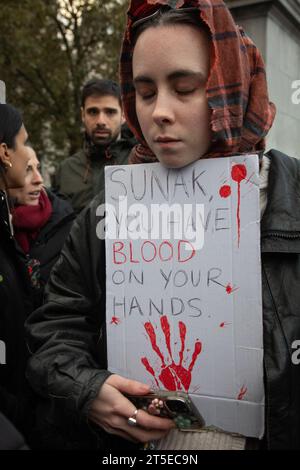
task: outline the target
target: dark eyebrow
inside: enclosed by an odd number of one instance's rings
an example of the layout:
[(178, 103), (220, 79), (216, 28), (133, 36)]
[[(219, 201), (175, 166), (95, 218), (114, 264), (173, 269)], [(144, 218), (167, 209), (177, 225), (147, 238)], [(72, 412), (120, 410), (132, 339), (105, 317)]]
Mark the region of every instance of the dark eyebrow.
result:
[(98, 109), (96, 106), (93, 106), (86, 108), (87, 113), (88, 112), (95, 111), (99, 111), (99, 107)]
[(141, 76), (137, 76), (134, 80), (133, 78), (133, 83), (135, 87), (138, 83), (147, 83), (152, 84), (153, 82), (153, 80), (146, 76), (140, 75)]
[(196, 72), (188, 70), (183, 70), (178, 70), (172, 73), (168, 76), (168, 80), (172, 81), (177, 79), (180, 78), (185, 78), (185, 77), (189, 78), (189, 77), (198, 79), (205, 80), (205, 77), (203, 73), (201, 72)]
[[(86, 108), (86, 112), (100, 112), (100, 110), (99, 108), (95, 106), (91, 106), (91, 107)], [(102, 109), (106, 112), (117, 112), (118, 110), (117, 108), (111, 107), (106, 107)]]
[(106, 112), (117, 112), (118, 110), (117, 108), (111, 107), (105, 107), (104, 110)]
[[(202, 81), (206, 81), (204, 74), (201, 72), (196, 72), (189, 70), (183, 69), (181, 70), (177, 70), (168, 75), (167, 78), (169, 81), (173, 81), (180, 78), (186, 78), (184, 77), (190, 78), (188, 77), (200, 79)], [(139, 83), (147, 83), (151, 84), (155, 82), (149, 77), (144, 75), (141, 75), (134, 78), (133, 82), (134, 86)]]

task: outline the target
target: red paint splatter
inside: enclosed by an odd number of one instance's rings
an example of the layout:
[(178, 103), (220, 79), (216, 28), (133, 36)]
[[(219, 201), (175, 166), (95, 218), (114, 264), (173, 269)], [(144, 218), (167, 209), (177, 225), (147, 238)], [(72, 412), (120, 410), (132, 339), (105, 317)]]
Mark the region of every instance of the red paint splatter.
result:
[(231, 173), (232, 179), (238, 183), (240, 183), (246, 178), (247, 174), (247, 170), (245, 165), (243, 164), (237, 164), (232, 167), (232, 171)]
[(231, 284), (229, 284), (226, 286), (226, 290), (227, 294), (231, 294), (233, 291), (233, 286), (232, 288)]
[(113, 316), (110, 323), (111, 324), (119, 325), (121, 322), (121, 321), (118, 317), (114, 316)]
[(231, 176), (234, 181), (237, 182), (238, 186), (238, 200), (237, 215), (238, 235), (238, 247), (240, 243), (240, 185), (242, 181), (246, 178), (247, 174), (247, 170), (245, 165), (243, 164), (237, 164), (232, 167)]
[[(183, 367), (183, 363), (186, 335), (186, 326), (183, 322), (179, 322), (179, 332), (181, 344), (181, 348), (179, 354), (179, 364), (174, 363), (171, 347), (171, 340), (170, 325), (167, 316), (162, 316), (160, 321), (163, 334), (164, 334), (165, 342), (170, 358), (170, 363), (168, 366), (164, 357), (157, 344), (156, 334), (153, 325), (149, 322), (145, 323), (144, 327), (149, 337), (153, 351), (157, 354), (161, 361), (161, 367), (158, 378), (165, 388), (171, 391), (182, 390), (182, 386), (188, 392), (192, 378), (192, 372), (197, 359), (201, 352), (202, 348), (202, 343), (197, 339), (195, 343), (191, 362), (188, 368)], [(156, 375), (147, 358), (145, 357), (141, 358), (141, 360), (146, 369), (154, 378), (158, 386), (158, 382)]]
[(148, 359), (144, 357), (144, 358), (141, 359), (141, 361), (145, 367), (148, 372), (154, 377), (157, 387), (159, 387), (159, 384), (156, 378), (155, 373), (153, 369), (150, 365)]
[(236, 291), (237, 289), (238, 291), (238, 287), (232, 286), (231, 286), (230, 282), (227, 286), (224, 286), (226, 290), (226, 293), (229, 295)]
[(231, 194), (231, 187), (229, 185), (225, 185), (220, 188), (219, 193), (222, 198), (228, 198)]
[(244, 384), (241, 388), (239, 393), (237, 397), (237, 400), (243, 400), (248, 390), (246, 386)]
[(225, 327), (230, 325), (231, 324), (227, 322), (223, 322), (218, 326), (221, 328), (225, 328)]
[(155, 351), (161, 360), (162, 364), (162, 367), (165, 367), (164, 357), (163, 356), (157, 345), (156, 340), (156, 334), (152, 325), (151, 322), (148, 322), (144, 324), (145, 329), (148, 335), (151, 342), (152, 349)]

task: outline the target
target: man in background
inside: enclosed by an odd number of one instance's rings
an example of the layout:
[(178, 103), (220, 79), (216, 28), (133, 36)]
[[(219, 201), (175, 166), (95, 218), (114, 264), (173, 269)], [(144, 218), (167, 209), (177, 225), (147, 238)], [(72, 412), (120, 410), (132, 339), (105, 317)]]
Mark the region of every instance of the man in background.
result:
[(127, 163), (129, 154), (135, 142), (129, 130), (124, 126), (125, 122), (121, 102), (120, 88), (116, 82), (105, 79), (92, 79), (85, 84), (82, 90), (81, 103), (81, 112), (82, 122), (85, 130), (83, 148), (74, 155), (64, 160), (61, 164), (55, 176), (54, 189), (65, 195), (69, 198), (76, 213), (80, 212), (104, 187), (104, 166), (109, 165), (119, 165)]

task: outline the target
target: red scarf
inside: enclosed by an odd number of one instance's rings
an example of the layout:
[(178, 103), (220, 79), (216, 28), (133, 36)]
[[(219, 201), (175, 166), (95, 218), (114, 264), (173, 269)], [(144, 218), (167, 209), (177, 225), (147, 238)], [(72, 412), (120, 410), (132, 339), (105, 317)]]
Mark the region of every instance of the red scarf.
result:
[(29, 251), (31, 242), (35, 240), (40, 230), (48, 221), (52, 213), (52, 205), (47, 195), (46, 191), (42, 190), (40, 194), (38, 205), (22, 205), (15, 207), (12, 211), (13, 220), (12, 218), (15, 233), (15, 237), (18, 243), (25, 253), (26, 255)]
[(265, 137), (272, 125), (275, 115), (275, 106), (269, 102), (265, 70), (264, 64), (260, 53), (249, 37), (235, 23), (225, 3), (221, 0), (131, 0), (128, 15), (127, 26), (123, 43), (120, 67), (123, 105), (128, 124), (140, 143), (132, 151), (129, 159), (130, 163), (144, 163), (156, 161), (156, 157), (146, 144), (137, 119), (135, 107), (135, 93), (132, 83), (132, 57), (131, 26), (133, 22), (153, 13), (163, 5), (168, 5), (173, 8), (190, 7), (197, 7), (199, 11), (199, 23), (204, 22), (210, 30), (213, 46), (213, 53), (211, 70), (207, 85), (207, 98), (211, 112), (212, 146), (204, 158), (227, 156), (239, 153), (259, 152), (265, 148)]

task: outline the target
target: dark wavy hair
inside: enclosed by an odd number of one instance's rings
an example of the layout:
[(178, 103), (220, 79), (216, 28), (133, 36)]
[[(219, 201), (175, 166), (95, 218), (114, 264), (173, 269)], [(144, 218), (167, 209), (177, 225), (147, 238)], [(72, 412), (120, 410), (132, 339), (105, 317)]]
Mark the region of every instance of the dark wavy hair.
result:
[[(16, 143), (15, 139), (21, 128), (23, 123), (22, 117), (20, 113), (16, 108), (11, 105), (7, 104), (0, 104), (0, 144), (5, 143), (7, 147), (14, 150)], [(4, 165), (0, 161), (0, 177), (3, 181), (6, 188), (7, 188)]]
[(120, 85), (116, 82), (108, 79), (102, 79), (94, 78), (85, 83), (82, 89), (81, 96), (81, 106), (84, 107), (86, 99), (91, 96), (104, 96), (106, 95), (115, 97), (119, 102), (119, 103), (122, 108), (121, 97)]

